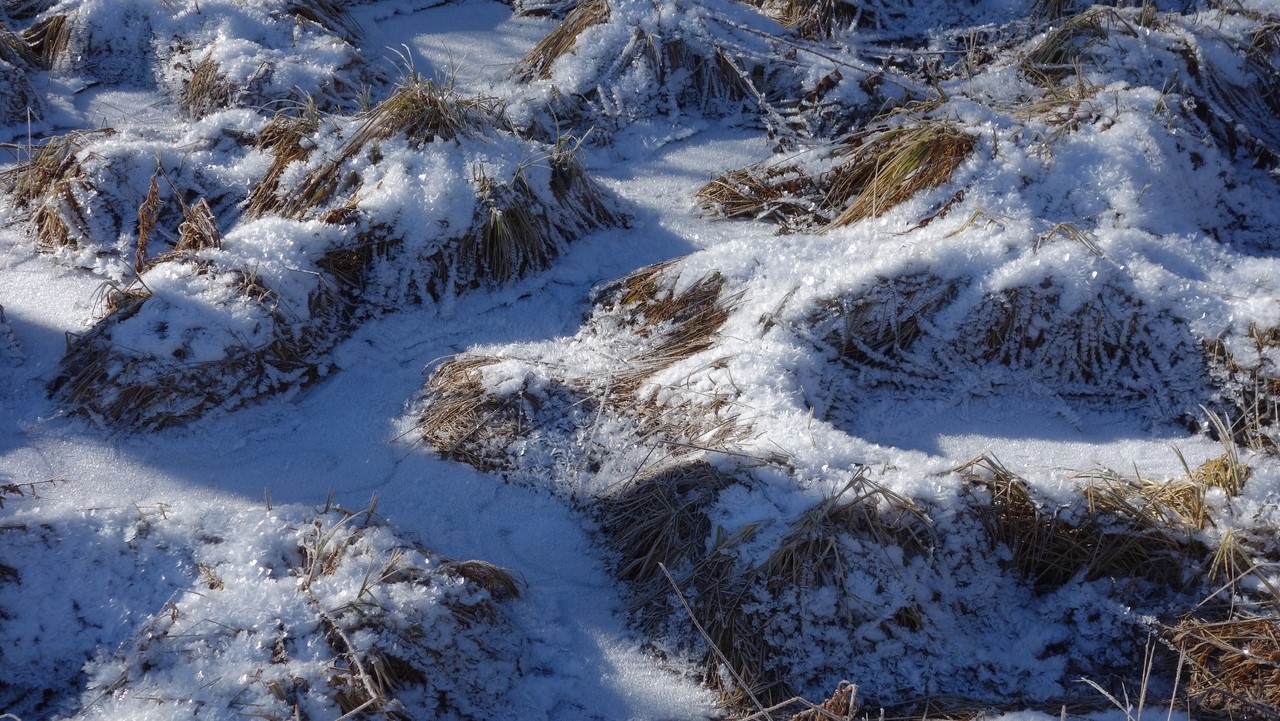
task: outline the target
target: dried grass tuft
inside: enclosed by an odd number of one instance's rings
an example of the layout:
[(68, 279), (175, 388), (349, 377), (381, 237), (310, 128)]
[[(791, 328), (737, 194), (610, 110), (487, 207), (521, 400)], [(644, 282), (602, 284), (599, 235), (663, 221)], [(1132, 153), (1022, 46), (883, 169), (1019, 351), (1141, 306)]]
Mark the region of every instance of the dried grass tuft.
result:
[(30, 51), (30, 57), (38, 67), (46, 70), (54, 68), (60, 60), (66, 57), (71, 35), (71, 25), (68, 14), (57, 14), (40, 21), (23, 31), (22, 36)]
[(1277, 451), (1280, 447), (1280, 328), (1264, 328), (1251, 323), (1246, 336), (1252, 341), (1258, 360), (1253, 362), (1243, 362), (1232, 353), (1224, 341), (1216, 339), (1204, 342), (1204, 351), (1212, 377), (1232, 420), (1212, 429), (1221, 440), (1256, 450)]
[(217, 227), (217, 221), (205, 199), (201, 198), (194, 204), (183, 209), (184, 220), (179, 226), (179, 239), (174, 248), (174, 252), (194, 252), (206, 249), (216, 249), (221, 247), (221, 235)]
[(193, 119), (199, 119), (213, 112), (231, 107), (235, 100), (236, 88), (221, 72), (210, 51), (201, 61), (189, 65), (190, 77), (187, 81), (179, 105), (184, 114)]
[[(1068, 76), (1076, 74), (1082, 59), (1082, 53), (1091, 45), (1105, 39), (1117, 21), (1123, 24), (1115, 10), (1101, 6), (1094, 6), (1085, 11), (1069, 17), (1050, 30), (1023, 58), (1019, 64), (1020, 71), (1031, 80), (1047, 87), (1052, 87)], [(1057, 2), (1045, 2), (1046, 6)]]
[(39, 249), (46, 252), (64, 248), (76, 248), (89, 239), (87, 198), (95, 192), (84, 168), (85, 158), (81, 157), (90, 136), (99, 133), (111, 134), (111, 129), (93, 133), (73, 133), (49, 138), (44, 145), (29, 149), (28, 157), (0, 174), (0, 180), (18, 208), (28, 212), (30, 233), (36, 238)]
[(298, 20), (312, 22), (341, 37), (352, 45), (358, 45), (364, 31), (350, 14), (344, 0), (293, 0), (286, 10)]
[(644, 383), (661, 370), (712, 348), (719, 331), (729, 317), (736, 299), (723, 297), (724, 280), (719, 273), (708, 274), (680, 290), (675, 286), (679, 279), (667, 273), (670, 264), (662, 263), (637, 271), (604, 290), (604, 307), (623, 316), (633, 331), (650, 340), (639, 353), (627, 359), (626, 368), (613, 374), (610, 381), (612, 402), (628, 405), (634, 404)]
[[(863, 131), (830, 153), (835, 166), (810, 175), (797, 163), (766, 163), (721, 175), (696, 193), (705, 208), (729, 217), (748, 216), (776, 220), (784, 231), (811, 230), (826, 232), (872, 217), (877, 217), (919, 193), (948, 183), (955, 171), (971, 153), (976, 139), (945, 120), (922, 118), (897, 127), (876, 126)], [(910, 112), (927, 112), (928, 105)]]
[(955, 300), (959, 292), (959, 281), (944, 280), (930, 273), (917, 273), (889, 278), (881, 277), (865, 292), (830, 300), (822, 304), (810, 322), (817, 328), (834, 327), (823, 339), (842, 357), (860, 364), (889, 368), (902, 368), (908, 353), (917, 342), (932, 333), (933, 318)]
[(463, 356), (444, 363), (432, 375), (427, 386), (427, 404), (418, 421), (417, 430), (424, 441), (443, 456), (488, 471), (512, 470), (516, 467), (519, 451), (514, 444), (545, 421), (544, 415), (560, 413), (583, 402), (568, 387), (558, 386), (535, 392), (526, 386), (514, 392), (499, 395), (485, 383), (485, 369), (500, 362), (498, 358), (482, 356)]
[(840, 152), (844, 158), (827, 181), (822, 205), (835, 214), (822, 230), (829, 230), (851, 224), (866, 218), (879, 216), (918, 193), (949, 182), (953, 173), (972, 151), (975, 141), (972, 136), (944, 121), (930, 120), (913, 126), (880, 131), (869, 136), (857, 137)]
[(246, 217), (256, 218), (280, 211), (286, 206), (286, 201), (279, 196), (281, 178), (287, 168), (294, 163), (303, 162), (309, 157), (315, 147), (309, 138), (318, 130), (320, 118), (319, 113), (313, 101), (309, 99), (304, 103), (283, 109), (277, 112), (260, 133), (255, 144), (257, 148), (272, 153), (272, 163), (262, 180), (257, 183), (249, 197), (246, 208)]
[(838, 31), (852, 27), (865, 26), (871, 22), (873, 13), (862, 3), (847, 2), (843, 0), (749, 0), (750, 4), (756, 5), (766, 14), (800, 37), (813, 40), (829, 39)]
[(1077, 578), (1092, 581), (1107, 577), (1136, 577), (1180, 589), (1187, 583), (1188, 559), (1203, 558), (1204, 552), (1182, 524), (1164, 508), (1146, 499), (1126, 482), (1111, 474), (1098, 473), (1085, 491), (1086, 506), (1049, 510), (1034, 499), (1027, 484), (992, 457), (983, 455), (957, 469), (967, 482), (986, 489), (991, 496), (983, 518), (993, 543), (1002, 544), (1012, 551), (1014, 565), (1039, 593), (1055, 589)]
[(1241, 719), (1280, 719), (1280, 621), (1274, 618), (1238, 617), (1223, 621), (1206, 621), (1188, 616), (1165, 633), (1165, 637), (1180, 653), (1185, 663), (1183, 691), (1191, 709), (1200, 718)]
[(107, 427), (136, 431), (155, 430), (180, 425), (199, 417), (214, 408), (234, 408), (315, 380), (319, 375), (306, 333), (291, 334), (278, 309), (276, 295), (255, 275), (241, 271), (217, 269), (213, 263), (180, 251), (155, 261), (181, 263), (193, 275), (214, 274), (245, 301), (266, 311), (277, 330), (272, 339), (259, 346), (227, 346), (224, 357), (216, 361), (190, 362), (190, 349), (184, 345), (162, 358), (115, 344), (112, 338), (115, 327), (134, 316), (152, 297), (140, 279), (125, 287), (105, 292), (105, 315), (87, 333), (70, 336), (67, 350), (60, 363), (60, 373), (49, 385), (50, 395), (57, 397), (70, 412), (89, 418)]
[(660, 597), (665, 597), (669, 590), (661, 567), (665, 566), (678, 574), (685, 574), (694, 563), (705, 555), (712, 528), (707, 514), (720, 492), (738, 481), (705, 461), (697, 460), (682, 462), (650, 470), (639, 477), (620, 486), (598, 500), (597, 509), (601, 519), (601, 527), (610, 547), (619, 555), (614, 577), (635, 584), (636, 599), (632, 607), (637, 612)]
[(572, 50), (582, 32), (590, 27), (605, 23), (609, 19), (610, 11), (606, 0), (581, 0), (554, 29), (530, 50), (514, 67), (513, 75), (522, 80), (547, 79), (551, 77), (551, 68), (555, 61)]

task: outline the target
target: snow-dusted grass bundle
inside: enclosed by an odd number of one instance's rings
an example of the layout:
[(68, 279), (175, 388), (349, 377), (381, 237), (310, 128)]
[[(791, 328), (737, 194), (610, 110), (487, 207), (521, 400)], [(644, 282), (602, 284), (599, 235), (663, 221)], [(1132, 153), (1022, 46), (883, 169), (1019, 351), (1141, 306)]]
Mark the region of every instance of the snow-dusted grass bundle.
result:
[[(454, 140), (464, 135), (482, 135), (487, 128), (504, 127), (496, 98), (462, 96), (449, 86), (442, 86), (411, 71), (389, 96), (364, 116), (363, 122), (331, 159), (308, 172), (284, 198), (271, 199), (256, 191), (254, 196), (262, 199), (252, 208), (256, 214), (275, 212), (286, 217), (301, 219), (329, 202), (337, 191), (345, 169), (349, 170), (353, 160), (373, 144), (392, 138), (402, 138), (414, 147), (441, 140)], [(269, 127), (259, 141), (260, 146), (276, 149), (277, 163), (306, 158), (299, 148), (300, 134), (307, 132), (308, 113), (304, 110), (295, 121), (300, 127), (289, 127), (288, 121), (277, 117), (281, 127)], [(269, 174), (268, 182), (275, 181)]]
[(616, 323), (643, 340), (643, 349), (627, 358), (626, 366), (612, 375), (609, 382), (611, 394), (617, 402), (629, 404), (635, 401), (644, 383), (656, 373), (713, 347), (719, 331), (730, 315), (735, 299), (724, 297), (724, 279), (716, 272), (700, 278), (682, 288), (676, 285), (680, 276), (670, 272), (673, 267), (669, 262), (641, 269), (605, 289), (599, 305), (602, 310), (595, 322), (601, 332), (609, 332)]
[[(163, 292), (158, 297), (144, 281), (105, 292), (106, 315), (87, 333), (73, 337), (61, 362), (62, 373), (50, 384), (50, 390), (72, 411), (106, 426), (130, 429), (161, 429), (190, 421), (216, 408), (233, 408), (314, 380), (320, 372), (306, 333), (293, 334), (272, 290), (250, 272), (220, 268), (193, 251), (181, 251), (154, 265), (146, 278)], [(223, 338), (224, 328), (192, 313), (202, 304), (210, 301), (223, 306), (227, 325), (239, 329), (235, 343)]]
[(93, 137), (108, 130), (95, 133), (75, 133), (49, 138), (43, 145), (30, 149), (28, 157), (3, 172), (0, 177), (18, 208), (29, 213), (30, 230), (41, 250), (51, 251), (63, 248), (76, 248), (89, 241), (89, 223), (85, 206), (95, 191), (83, 167), (87, 159), (82, 153)]
[[(535, 464), (550, 457), (577, 470), (615, 462), (631, 468), (628, 475), (641, 474), (649, 463), (661, 466), (679, 459), (696, 459), (703, 451), (727, 448), (750, 433), (730, 398), (716, 393), (684, 393), (677, 379), (663, 379), (664, 374), (713, 347), (735, 301), (722, 295), (724, 280), (716, 273), (689, 281), (681, 279), (672, 262), (642, 269), (600, 290), (595, 311), (578, 336), (576, 358), (585, 354), (603, 361), (579, 372), (562, 363), (526, 362), (517, 357), (462, 356), (438, 367), (428, 383), (417, 429), (429, 446), (443, 455), (488, 470), (499, 470), (516, 478), (547, 472)], [(596, 437), (603, 425), (631, 439), (629, 448), (607, 452)], [(622, 459), (637, 448), (649, 449), (642, 459)]]
[[(713, 116), (719, 118), (743, 113), (763, 119), (773, 130), (784, 133), (809, 122), (796, 113), (800, 99), (809, 96), (808, 79), (796, 64), (784, 60), (785, 50), (777, 38), (787, 31), (745, 5), (725, 0), (696, 4), (626, 0), (584, 0), (513, 68), (513, 76), (546, 92), (549, 106), (532, 124), (554, 136), (560, 124), (582, 129), (595, 127), (607, 131), (658, 116)], [(853, 100), (866, 99), (854, 86), (847, 93)]]
[[(510, 572), (481, 561), (457, 562), (436, 554), (387, 524), (372, 507), (361, 511), (303, 508), (190, 510), (145, 506), (114, 511), (99, 509), (74, 518), (5, 529), (0, 567), (0, 595), (9, 619), (26, 622), (42, 611), (42, 623), (0, 628), (0, 646), (11, 663), (0, 693), (5, 708), (19, 713), (43, 706), (52, 717), (83, 719), (161, 719), (233, 717), (247, 713), (266, 719), (361, 717), (469, 719), (511, 715), (522, 639), (506, 619), (505, 604), (520, 594), (520, 584)], [(13, 605), (23, 592), (45, 591), (71, 573), (69, 602)], [(88, 660), (55, 668), (59, 658)], [(130, 611), (121, 618), (109, 618), (124, 607)]]
[(636, 478), (613, 489), (597, 500), (595, 509), (600, 518), (602, 532), (618, 556), (614, 577), (632, 584), (634, 599), (630, 607), (641, 626), (654, 630), (667, 623), (674, 609), (658, 603), (669, 597), (670, 589), (662, 567), (680, 576), (689, 573), (694, 563), (703, 557), (713, 529), (708, 513), (721, 491), (740, 481), (703, 460), (687, 460), (648, 470)]
[(43, 67), (68, 66), (105, 82), (160, 87), (178, 102), (188, 116), (197, 118), (220, 108), (262, 106), (286, 97), (311, 96), (325, 109), (356, 107), (361, 89), (379, 79), (381, 72), (364, 59), (357, 46), (363, 35), (342, 0), (274, 0), (249, 4), (235, 0), (111, 0), (62, 0), (56, 10), (22, 32)]
[(434, 372), (427, 386), (426, 406), (419, 419), (418, 432), (426, 443), (442, 455), (485, 470), (511, 470), (517, 468), (526, 451), (539, 440), (549, 443), (548, 437), (567, 434), (572, 440), (591, 423), (594, 413), (593, 403), (570, 387), (530, 374), (501, 373), (501, 359), (481, 356), (466, 356), (446, 362)]
[(208, 53), (199, 61), (190, 65), (190, 76), (179, 99), (179, 106), (188, 117), (195, 119), (202, 118), (210, 113), (232, 107), (236, 90), (228, 79), (221, 73), (217, 64), (212, 57), (212, 53)]
[[(1195, 28), (1195, 44), (1184, 50), (1190, 84), (1198, 103), (1195, 112), (1206, 124), (1221, 146), (1231, 155), (1242, 151), (1260, 167), (1275, 168), (1280, 165), (1280, 101), (1280, 19), (1274, 16), (1250, 17), (1248, 13), (1241, 13), (1246, 23), (1230, 34), (1214, 31), (1209, 25)], [(1229, 16), (1234, 13), (1228, 8), (1221, 11)], [(1241, 18), (1233, 18), (1231, 24), (1236, 26)]]
[(580, 35), (587, 29), (604, 23), (610, 18), (610, 8), (607, 0), (583, 0), (576, 4), (561, 22), (529, 51), (514, 68), (513, 73), (518, 77), (526, 81), (550, 78), (553, 64), (574, 49)]
[(983, 293), (965, 278), (942, 280), (928, 273), (911, 273), (900, 277), (880, 278), (864, 290), (824, 302), (811, 317), (804, 334), (823, 339), (857, 373), (860, 389), (927, 387), (946, 377), (959, 377), (979, 369), (997, 388), (1052, 387), (1059, 398), (1084, 405), (1125, 403), (1139, 405), (1154, 419), (1173, 420), (1195, 408), (1186, 395), (1204, 389), (1204, 364), (1187, 327), (1168, 313), (1151, 311), (1124, 289), (1108, 284), (1086, 290), (1049, 277), (1037, 284)]
[(703, 206), (727, 217), (745, 217), (775, 221), (786, 231), (813, 230), (825, 232), (881, 215), (918, 194), (945, 185), (973, 150), (975, 138), (955, 123), (926, 116), (935, 105), (927, 104), (921, 112), (912, 110), (905, 114), (922, 116), (891, 126), (878, 122), (854, 135), (850, 140), (826, 152), (813, 154), (813, 167), (792, 157), (780, 162), (772, 161), (719, 176), (696, 193)]

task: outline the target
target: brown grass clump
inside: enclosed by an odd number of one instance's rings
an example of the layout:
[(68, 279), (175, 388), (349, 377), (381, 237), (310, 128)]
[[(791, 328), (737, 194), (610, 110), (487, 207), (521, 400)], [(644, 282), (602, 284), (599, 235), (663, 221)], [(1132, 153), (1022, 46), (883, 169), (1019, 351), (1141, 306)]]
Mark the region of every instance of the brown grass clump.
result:
[[(1077, 72), (1083, 52), (1088, 46), (1105, 39), (1117, 21), (1123, 25), (1115, 10), (1101, 6), (1094, 6), (1059, 23), (1042, 38), (1020, 61), (1019, 67), (1023, 74), (1033, 81), (1048, 86), (1055, 85), (1063, 79)], [(1044, 1), (1044, 5), (1056, 4)]]
[(70, 412), (87, 417), (108, 427), (135, 430), (154, 430), (180, 425), (199, 417), (214, 408), (234, 408), (315, 380), (318, 376), (310, 337), (304, 332), (292, 334), (276, 306), (276, 295), (255, 275), (241, 271), (218, 269), (210, 262), (182, 252), (160, 260), (185, 264), (193, 275), (216, 275), (247, 301), (266, 310), (277, 329), (273, 339), (260, 346), (227, 346), (224, 357), (215, 361), (189, 362), (190, 349), (181, 346), (169, 357), (157, 357), (118, 346), (111, 340), (115, 328), (135, 315), (152, 298), (142, 281), (105, 293), (105, 314), (88, 333), (72, 335), (60, 364), (61, 372), (49, 385), (50, 394), (59, 398)]
[(870, 24), (873, 13), (863, 5), (837, 0), (750, 0), (750, 4), (756, 5), (766, 14), (797, 35), (809, 39), (818, 40), (831, 37), (837, 30)]
[(610, 380), (611, 393), (616, 401), (625, 404), (634, 402), (642, 385), (656, 373), (674, 364), (711, 348), (719, 331), (731, 314), (733, 299), (723, 298), (724, 278), (712, 272), (677, 292), (676, 283), (679, 279), (667, 273), (670, 263), (662, 263), (642, 269), (604, 289), (602, 304), (608, 311), (619, 314), (633, 331), (648, 340), (637, 353), (627, 359), (626, 369), (615, 373)]
[(309, 139), (319, 128), (320, 115), (313, 102), (308, 103), (278, 111), (260, 133), (255, 144), (256, 148), (272, 153), (272, 163), (264, 177), (254, 187), (247, 202), (246, 217), (256, 218), (280, 211), (286, 206), (286, 201), (279, 194), (281, 176), (292, 163), (304, 162), (315, 148)]
[(1280, 719), (1280, 621), (1274, 618), (1238, 617), (1223, 621), (1205, 621), (1188, 616), (1165, 633), (1165, 637), (1182, 655), (1185, 664), (1183, 693), (1198, 718), (1223, 719)]
[(312, 22), (341, 37), (353, 45), (357, 45), (364, 32), (351, 16), (343, 0), (294, 0), (288, 7), (288, 12), (300, 21)]
[(463, 356), (444, 363), (432, 375), (427, 387), (427, 405), (419, 419), (417, 429), (423, 440), (444, 457), (463, 462), (486, 471), (510, 470), (515, 467), (519, 452), (515, 443), (552, 418), (562, 415), (584, 401), (576, 397), (567, 387), (557, 386), (537, 392), (525, 387), (513, 393), (499, 395), (486, 387), (484, 375), (485, 369), (498, 363), (500, 359), (482, 356)]
[(1114, 399), (1145, 400), (1183, 374), (1201, 375), (1202, 367), (1191, 352), (1191, 337), (1180, 322), (1166, 313), (1147, 314), (1141, 302), (1122, 289), (1106, 284), (1068, 315), (1061, 308), (1062, 291), (1046, 281), (1038, 286), (1025, 286), (991, 293), (961, 325), (975, 330), (966, 353), (979, 363), (990, 363), (1031, 371), (1056, 383), (1063, 397), (1090, 396), (1102, 390)]
[(712, 180), (696, 192), (696, 197), (704, 206), (726, 217), (773, 221), (786, 228), (792, 227), (792, 219), (812, 217), (813, 212), (813, 197), (821, 192), (815, 180), (807, 175), (798, 164), (763, 164), (728, 172)]
[(572, 50), (580, 34), (587, 28), (604, 23), (609, 19), (610, 11), (606, 0), (582, 0), (568, 14), (563, 21), (538, 43), (514, 66), (513, 75), (523, 80), (546, 79), (551, 77), (551, 67), (555, 61)]
[(836, 213), (822, 231), (844, 226), (869, 217), (876, 217), (920, 192), (945, 184), (973, 149), (974, 138), (947, 123), (934, 120), (914, 126), (881, 131), (870, 136), (857, 138), (840, 153), (845, 157), (827, 184), (823, 205)]
[[(1191, 91), (1197, 101), (1194, 112), (1229, 155), (1243, 153), (1253, 159), (1255, 167), (1273, 169), (1280, 165), (1280, 133), (1271, 119), (1280, 115), (1280, 21), (1260, 19), (1248, 41), (1239, 41), (1214, 33), (1209, 43), (1226, 43), (1229, 53), (1200, 53), (1184, 50), (1184, 57), (1193, 87)], [(1229, 63), (1239, 63), (1240, 67), (1219, 68), (1212, 59), (1224, 56), (1230, 58)], [(1242, 75), (1243, 82), (1234, 81)]]
[(67, 15), (60, 14), (51, 16), (33, 25), (22, 32), (22, 38), (30, 48), (30, 57), (39, 68), (51, 69), (67, 54), (71, 33), (71, 25)]
[(619, 555), (615, 578), (635, 584), (636, 599), (632, 606), (633, 611), (641, 612), (651, 603), (668, 595), (670, 589), (660, 567), (665, 566), (675, 573), (683, 574), (706, 553), (706, 545), (713, 529), (707, 514), (720, 492), (737, 481), (705, 461), (695, 459), (650, 470), (601, 497), (597, 504), (602, 530), (610, 546)]
[(187, 81), (179, 105), (184, 114), (193, 119), (200, 119), (212, 112), (225, 109), (232, 106), (236, 93), (234, 85), (222, 74), (218, 65), (212, 58), (212, 52), (208, 52), (203, 59), (190, 65), (190, 77)]
[[(81, 154), (91, 133), (72, 133), (50, 138), (45, 144), (31, 149), (28, 157), (0, 174), (0, 181), (12, 196), (17, 207), (28, 212), (30, 233), (36, 238), (39, 250), (47, 252), (63, 248), (76, 248), (89, 239), (88, 211), (86, 205), (89, 197), (95, 192), (86, 172)], [(113, 133), (110, 129), (96, 133)]]
[(878, 127), (865, 130), (831, 153), (835, 166), (812, 176), (795, 164), (781, 165), (766, 164), (725, 174), (707, 184), (696, 194), (706, 208), (730, 217), (749, 216), (776, 220), (785, 231), (813, 229), (823, 233), (880, 215), (921, 192), (945, 184), (972, 151), (976, 139), (944, 120), (923, 119), (897, 127)]
[(1113, 475), (1098, 478), (1084, 492), (1088, 504), (1081, 508), (1048, 510), (1031, 495), (1028, 485), (992, 457), (983, 455), (956, 470), (970, 483), (986, 489), (991, 496), (984, 520), (993, 543), (1003, 544), (1013, 552), (1014, 565), (1039, 593), (1055, 589), (1078, 577), (1087, 582), (1107, 577), (1136, 577), (1180, 589), (1187, 583), (1188, 558), (1203, 557), (1203, 552), (1176, 518), (1169, 518), (1165, 509), (1149, 502)]

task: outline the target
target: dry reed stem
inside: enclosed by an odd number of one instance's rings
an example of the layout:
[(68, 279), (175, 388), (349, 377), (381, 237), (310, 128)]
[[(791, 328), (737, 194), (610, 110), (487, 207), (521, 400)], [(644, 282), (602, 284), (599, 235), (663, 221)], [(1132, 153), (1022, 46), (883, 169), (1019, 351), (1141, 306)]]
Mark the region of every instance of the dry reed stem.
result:
[(551, 77), (551, 68), (555, 61), (572, 50), (582, 32), (588, 28), (605, 22), (609, 19), (610, 11), (606, 0), (582, 0), (555, 28), (538, 43), (514, 66), (513, 75), (522, 80), (547, 79)]
[(150, 239), (157, 226), (160, 206), (159, 186), (158, 179), (161, 171), (157, 170), (150, 179), (148, 191), (138, 210), (138, 225), (134, 267), (136, 273), (141, 273), (150, 265), (148, 247)]

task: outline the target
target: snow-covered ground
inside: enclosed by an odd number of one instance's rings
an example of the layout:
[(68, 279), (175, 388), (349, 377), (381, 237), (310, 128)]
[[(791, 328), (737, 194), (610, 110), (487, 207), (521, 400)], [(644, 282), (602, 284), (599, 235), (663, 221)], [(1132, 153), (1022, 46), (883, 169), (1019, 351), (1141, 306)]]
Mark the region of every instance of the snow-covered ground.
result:
[[(401, 718), (696, 719), (753, 712), (800, 695), (817, 704), (851, 681), (866, 714), (1035, 717), (1118, 713), (1102, 693), (1194, 691), (1197, 715), (1242, 708), (1204, 691), (1225, 682), (1197, 624), (1274, 623), (1280, 469), (1275, 460), (1280, 338), (1279, 11), (1268, 2), (1154, 2), (1088, 9), (1058, 2), (879, 0), (832, 4), (836, 26), (809, 33), (739, 2), (618, 0), (553, 55), (538, 43), (560, 24), (531, 3), (331, 0), (68, 0), (4, 5), (27, 50), (0, 50), (0, 74), (20, 102), (1, 109), (11, 155), (0, 222), (0, 713), (19, 718)], [(1278, 696), (1261, 691), (1244, 708), (1273, 714)], [(800, 701), (769, 712), (782, 719), (806, 708)], [(1260, 689), (1271, 671), (1245, 666)]]

